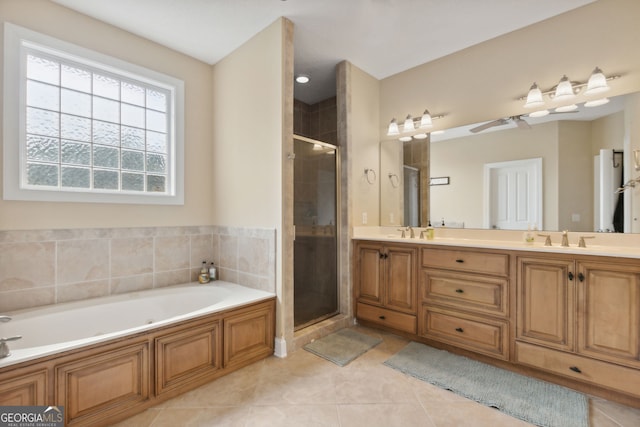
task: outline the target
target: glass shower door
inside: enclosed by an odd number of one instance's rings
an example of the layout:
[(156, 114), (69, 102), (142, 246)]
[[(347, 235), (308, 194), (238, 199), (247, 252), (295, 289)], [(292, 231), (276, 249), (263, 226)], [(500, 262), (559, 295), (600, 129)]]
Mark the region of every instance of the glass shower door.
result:
[(337, 314), (338, 310), (337, 263), (337, 229), (336, 225), (337, 209), (337, 147), (302, 137), (294, 137), (294, 220), (295, 230), (294, 253), (294, 329), (298, 330)]

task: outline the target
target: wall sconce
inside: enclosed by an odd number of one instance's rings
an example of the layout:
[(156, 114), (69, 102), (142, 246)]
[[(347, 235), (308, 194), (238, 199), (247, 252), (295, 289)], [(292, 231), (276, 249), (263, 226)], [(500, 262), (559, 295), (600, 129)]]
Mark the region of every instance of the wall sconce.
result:
[[(443, 118), (443, 114), (432, 116), (426, 108), (420, 118), (413, 118), (409, 113), (404, 121), (402, 127), (402, 131), (401, 131), (397, 121), (394, 117), (389, 124), (387, 134), (389, 136), (397, 136), (403, 134), (398, 139), (403, 142), (407, 142), (413, 139), (427, 139), (427, 134), (426, 129), (431, 129), (433, 126), (433, 120)], [(418, 133), (414, 133), (417, 131), (421, 131)]]
[[(567, 112), (572, 111), (578, 108), (575, 102), (572, 102), (582, 91), (585, 87), (584, 95), (589, 97), (600, 94), (609, 90), (608, 81), (616, 79), (620, 77), (620, 75), (605, 76), (600, 68), (596, 67), (586, 83), (582, 82), (572, 81), (564, 74), (557, 85), (543, 92), (534, 81), (527, 95), (518, 99), (527, 99), (523, 107), (536, 110), (529, 114), (530, 117), (541, 117), (549, 114), (549, 109), (545, 107), (545, 95), (553, 102), (563, 104), (556, 107), (555, 112)], [(583, 104), (587, 107), (593, 107), (606, 104), (610, 101), (605, 97), (593, 100), (588, 100)]]

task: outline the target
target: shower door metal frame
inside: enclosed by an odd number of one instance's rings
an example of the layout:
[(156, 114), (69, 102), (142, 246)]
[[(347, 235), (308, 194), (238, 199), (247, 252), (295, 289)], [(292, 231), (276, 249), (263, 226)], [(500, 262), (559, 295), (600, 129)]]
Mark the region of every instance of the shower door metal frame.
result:
[[(335, 236), (336, 240), (335, 244), (336, 270), (335, 284), (336, 290), (336, 311), (326, 314), (303, 324), (294, 327), (294, 332), (305, 328), (337, 315), (340, 314), (341, 300), (341, 295), (339, 281), (341, 276), (340, 251), (340, 238), (342, 227), (341, 214), (341, 168), (340, 147), (324, 142), (296, 134), (293, 134), (294, 145), (293, 150), (295, 154), (295, 140), (299, 140), (311, 144), (317, 144), (335, 150), (335, 176), (336, 180), (335, 191)], [(295, 281), (293, 284), (293, 307), (292, 308), (295, 312)], [(295, 242), (295, 221), (294, 228), (293, 238)], [(295, 257), (293, 260), (293, 267), (295, 272)], [(295, 177), (294, 179), (294, 189), (295, 187)], [(295, 203), (295, 193), (293, 197)]]

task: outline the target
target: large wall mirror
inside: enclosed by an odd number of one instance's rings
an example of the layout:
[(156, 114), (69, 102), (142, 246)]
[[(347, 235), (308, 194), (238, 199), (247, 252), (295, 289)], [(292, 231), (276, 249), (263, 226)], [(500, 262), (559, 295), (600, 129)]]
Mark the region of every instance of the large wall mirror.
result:
[[(608, 104), (589, 109), (580, 104), (578, 112), (554, 114), (541, 118), (517, 117), (506, 119), (475, 133), (470, 132), (482, 123), (448, 130), (439, 135), (433, 134), (427, 139), (406, 144), (395, 140), (383, 141), (380, 145), (380, 200), (380, 217), (382, 226), (426, 226), (428, 221), (439, 226), (490, 229), (525, 229), (529, 227), (552, 231), (560, 230), (618, 232), (631, 230), (629, 213), (625, 219), (624, 196), (615, 192), (626, 179), (635, 178), (640, 172), (633, 168), (624, 124), (639, 113), (639, 93), (612, 97)], [(406, 164), (406, 149), (416, 150), (415, 144), (422, 144), (429, 160), (424, 165)]]

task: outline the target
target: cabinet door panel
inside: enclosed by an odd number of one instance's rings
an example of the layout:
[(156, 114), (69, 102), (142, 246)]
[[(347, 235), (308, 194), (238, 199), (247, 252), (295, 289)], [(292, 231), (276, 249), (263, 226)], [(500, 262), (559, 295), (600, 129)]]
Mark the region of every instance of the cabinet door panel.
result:
[(34, 372), (20, 375), (5, 381), (0, 382), (0, 406), (30, 406), (45, 405), (47, 393), (47, 368)]
[(417, 250), (409, 248), (387, 247), (386, 252), (387, 256), (386, 260), (386, 285), (385, 306), (397, 310), (416, 314), (417, 310), (416, 305), (416, 294), (417, 290), (416, 267)]
[(367, 245), (363, 244), (358, 246), (358, 281), (357, 285), (358, 295), (358, 299), (368, 303), (380, 305), (383, 303), (382, 298), (382, 283), (383, 275), (381, 267), (381, 261), (382, 247), (378, 245)]
[(578, 339), (579, 351), (584, 354), (589, 354), (600, 358), (608, 356), (637, 361), (639, 357), (640, 317), (640, 269), (636, 266), (617, 266), (609, 264), (581, 262), (578, 268), (584, 280), (578, 284), (579, 317), (578, 321), (579, 329)]
[(267, 356), (273, 354), (274, 346), (275, 322), (275, 301), (269, 301), (243, 312), (227, 317), (224, 321), (223, 339), (224, 345), (224, 367), (243, 365)]
[(539, 343), (561, 349), (573, 350), (574, 318), (574, 280), (569, 280), (569, 276), (573, 275), (573, 261), (537, 259), (533, 258), (518, 258), (517, 296), (518, 300), (517, 333), (518, 339), (535, 343)]

